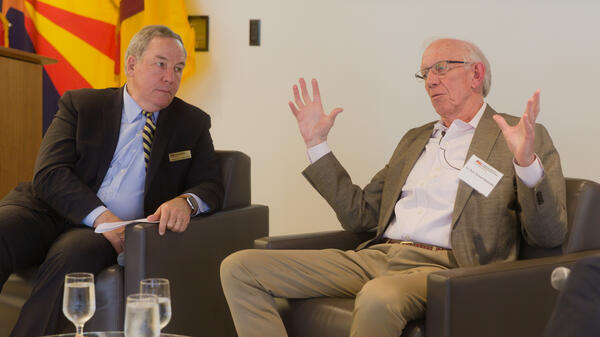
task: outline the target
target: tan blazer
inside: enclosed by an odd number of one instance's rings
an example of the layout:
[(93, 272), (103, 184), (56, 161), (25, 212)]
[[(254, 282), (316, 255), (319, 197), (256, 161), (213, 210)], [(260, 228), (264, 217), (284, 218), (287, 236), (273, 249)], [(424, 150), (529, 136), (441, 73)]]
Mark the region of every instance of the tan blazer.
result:
[[(565, 184), (558, 154), (546, 129), (540, 124), (536, 125), (535, 151), (541, 160), (544, 170), (544, 177), (532, 188), (527, 188), (516, 175), (513, 164), (513, 156), (508, 147), (501, 132), (492, 117), (496, 112), (488, 105), (477, 127), (467, 154), (466, 161), (473, 153), (503, 173), (503, 177), (487, 198), (460, 180), (455, 203), (452, 222), (451, 245), (459, 266), (471, 266), (516, 259), (518, 253), (519, 235), (523, 235), (529, 244), (544, 247), (553, 247), (561, 244), (566, 232), (566, 207)], [(376, 238), (360, 245), (360, 249), (379, 242), (392, 217), (395, 205), (408, 176), (432, 134), (434, 122), (408, 131), (401, 140), (387, 165), (374, 176), (370, 183), (362, 189), (352, 183), (349, 175), (331, 152), (308, 167), (303, 173), (308, 180), (334, 209), (344, 229), (354, 232), (359, 232), (377, 228)], [(510, 125), (518, 124), (519, 118), (502, 114)]]

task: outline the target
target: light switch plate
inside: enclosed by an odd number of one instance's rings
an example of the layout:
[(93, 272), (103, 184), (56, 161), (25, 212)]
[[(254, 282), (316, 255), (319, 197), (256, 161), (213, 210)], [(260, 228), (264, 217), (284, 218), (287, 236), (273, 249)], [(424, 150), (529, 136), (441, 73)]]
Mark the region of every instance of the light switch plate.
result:
[(258, 19), (252, 19), (251, 21), (250, 19), (249, 32), (249, 45), (252, 46), (260, 46), (260, 20)]

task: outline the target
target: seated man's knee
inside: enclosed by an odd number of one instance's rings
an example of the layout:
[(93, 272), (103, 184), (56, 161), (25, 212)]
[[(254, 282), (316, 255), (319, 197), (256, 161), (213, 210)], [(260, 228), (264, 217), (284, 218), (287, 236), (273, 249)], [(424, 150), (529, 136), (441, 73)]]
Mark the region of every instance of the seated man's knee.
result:
[(248, 272), (246, 264), (253, 259), (256, 254), (256, 250), (249, 249), (238, 251), (233, 253), (228, 256), (221, 262), (220, 271), (221, 280), (224, 287), (227, 286), (230, 282), (234, 282), (238, 281), (243, 280), (248, 277)]
[(98, 272), (106, 266), (117, 263), (116, 258), (116, 253), (107, 240), (92, 231), (88, 229), (74, 229), (60, 236), (51, 247), (41, 268), (51, 268), (56, 271), (65, 273), (74, 272), (89, 272), (94, 273)]

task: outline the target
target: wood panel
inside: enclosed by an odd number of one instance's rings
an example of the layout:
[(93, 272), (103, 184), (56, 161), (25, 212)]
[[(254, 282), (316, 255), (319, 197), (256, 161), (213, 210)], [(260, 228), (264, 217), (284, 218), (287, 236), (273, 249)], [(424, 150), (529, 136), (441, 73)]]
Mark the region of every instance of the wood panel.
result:
[(20, 182), (31, 181), (36, 157), (42, 138), (42, 64), (53, 63), (54, 60), (49, 59), (33, 54), (0, 47), (0, 199)]
[(0, 195), (3, 196), (19, 182), (31, 180), (33, 171), (35, 158), (41, 142), (42, 132), (42, 70), (39, 65), (11, 59), (2, 59), (0, 63), (0, 74), (4, 74), (0, 89), (0, 101), (3, 105), (0, 109), (0, 151)]

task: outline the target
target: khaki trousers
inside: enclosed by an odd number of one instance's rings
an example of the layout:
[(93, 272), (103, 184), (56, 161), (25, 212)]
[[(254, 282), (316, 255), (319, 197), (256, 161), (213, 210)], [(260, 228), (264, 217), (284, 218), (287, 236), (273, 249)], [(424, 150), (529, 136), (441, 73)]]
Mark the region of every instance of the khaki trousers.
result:
[(449, 251), (437, 251), (397, 244), (378, 244), (359, 251), (345, 251), (332, 249), (320, 250), (247, 250), (236, 252), (225, 259), (221, 265), (221, 282), (239, 337), (288, 336), (276, 308), (274, 298), (356, 297), (351, 332), (352, 337), (382, 336), (399, 337), (408, 321), (420, 318), (425, 314), (427, 275), (431, 272), (457, 267), (453, 254)]

